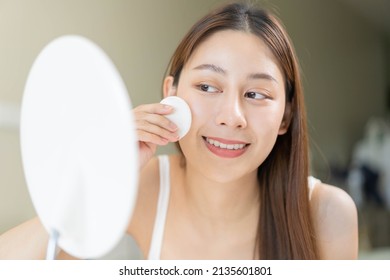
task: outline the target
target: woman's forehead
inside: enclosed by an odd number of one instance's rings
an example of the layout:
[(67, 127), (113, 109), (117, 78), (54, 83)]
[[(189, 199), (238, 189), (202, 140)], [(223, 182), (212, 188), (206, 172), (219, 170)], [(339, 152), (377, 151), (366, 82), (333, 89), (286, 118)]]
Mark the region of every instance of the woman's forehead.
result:
[(277, 60), (270, 49), (262, 39), (254, 34), (242, 31), (228, 30), (222, 30), (211, 35), (203, 41), (197, 46), (184, 66), (184, 70), (202, 69), (201, 65), (212, 65), (216, 66), (215, 70), (221, 72), (225, 71), (230, 72), (238, 70), (241, 72), (270, 72), (278, 78), (282, 78), (281, 69)]

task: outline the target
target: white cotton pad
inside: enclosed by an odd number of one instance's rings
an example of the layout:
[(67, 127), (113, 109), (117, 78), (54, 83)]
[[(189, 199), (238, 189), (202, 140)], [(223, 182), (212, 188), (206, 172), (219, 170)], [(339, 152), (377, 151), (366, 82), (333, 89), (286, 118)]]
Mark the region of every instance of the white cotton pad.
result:
[(166, 116), (166, 117), (178, 126), (178, 132), (180, 139), (184, 137), (188, 132), (190, 128), (192, 120), (191, 112), (190, 108), (186, 102), (181, 98), (176, 96), (170, 96), (168, 97), (163, 99), (160, 103), (172, 106), (174, 108), (174, 112)]

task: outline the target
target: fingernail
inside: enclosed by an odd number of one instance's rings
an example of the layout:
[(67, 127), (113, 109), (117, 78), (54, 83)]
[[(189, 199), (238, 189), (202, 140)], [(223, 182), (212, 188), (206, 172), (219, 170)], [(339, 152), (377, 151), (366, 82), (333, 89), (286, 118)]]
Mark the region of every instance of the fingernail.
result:
[(179, 135), (176, 135), (172, 137), (172, 142), (176, 142), (180, 139)]
[(169, 105), (165, 105), (164, 103), (163, 108), (165, 111), (170, 111), (174, 108), (173, 107)]
[(172, 130), (176, 131), (177, 130), (177, 126), (172, 122), (169, 123), (169, 128)]

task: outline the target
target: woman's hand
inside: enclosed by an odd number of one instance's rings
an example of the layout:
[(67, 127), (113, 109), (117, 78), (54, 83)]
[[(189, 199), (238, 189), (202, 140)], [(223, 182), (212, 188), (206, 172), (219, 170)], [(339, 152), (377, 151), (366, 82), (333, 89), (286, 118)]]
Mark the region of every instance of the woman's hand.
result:
[(172, 113), (174, 109), (173, 107), (168, 105), (158, 103), (156, 104), (149, 104), (141, 105), (133, 109), (133, 111), (139, 143), (140, 170), (141, 170), (153, 156), (156, 151), (157, 145), (161, 146), (166, 145), (170, 142), (174, 142), (178, 141), (179, 137), (177, 133), (178, 129), (176, 125), (164, 116)]

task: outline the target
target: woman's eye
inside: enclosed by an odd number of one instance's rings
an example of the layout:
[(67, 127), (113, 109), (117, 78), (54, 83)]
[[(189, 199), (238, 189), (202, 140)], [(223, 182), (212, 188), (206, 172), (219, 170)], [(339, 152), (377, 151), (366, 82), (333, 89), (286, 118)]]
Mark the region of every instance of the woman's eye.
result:
[(266, 95), (262, 94), (263, 93), (253, 92), (246, 92), (244, 96), (246, 97), (246, 98), (259, 100), (266, 99)]
[(218, 92), (220, 91), (216, 88), (212, 86), (205, 84), (201, 84), (198, 86), (200, 90), (205, 92), (214, 93)]

